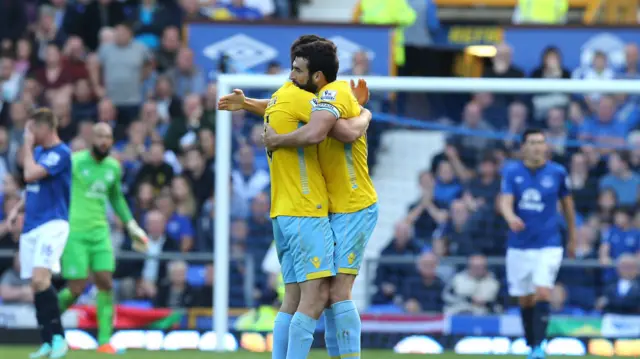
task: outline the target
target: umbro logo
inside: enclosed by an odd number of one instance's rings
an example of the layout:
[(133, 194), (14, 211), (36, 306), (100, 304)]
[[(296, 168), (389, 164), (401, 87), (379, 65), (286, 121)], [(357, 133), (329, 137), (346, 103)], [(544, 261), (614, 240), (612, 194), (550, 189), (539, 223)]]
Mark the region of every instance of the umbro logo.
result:
[(214, 61), (218, 61), (221, 55), (225, 54), (233, 62), (245, 68), (251, 68), (276, 58), (278, 53), (276, 49), (264, 43), (244, 34), (238, 34), (212, 44), (204, 48), (203, 53), (206, 57)]

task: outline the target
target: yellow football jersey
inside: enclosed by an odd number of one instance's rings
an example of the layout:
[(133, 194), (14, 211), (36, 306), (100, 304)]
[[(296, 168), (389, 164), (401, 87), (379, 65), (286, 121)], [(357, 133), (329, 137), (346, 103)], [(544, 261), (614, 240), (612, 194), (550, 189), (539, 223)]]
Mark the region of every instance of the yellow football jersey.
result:
[[(273, 152), (267, 151), (271, 178), (271, 217), (284, 216), (309, 217), (322, 217), (328, 215), (328, 198), (326, 186), (319, 163), (317, 146), (311, 146), (304, 148), (280, 148)], [(265, 112), (264, 121), (269, 124), (279, 134), (290, 133), (309, 121), (311, 111), (316, 101), (314, 94), (300, 89), (290, 82), (289, 81), (273, 94)]]
[[(332, 138), (328, 138), (318, 145), (320, 163), (329, 195), (329, 213), (352, 213), (368, 207), (377, 202), (377, 194), (369, 174), (367, 159), (368, 153), (366, 136), (362, 136), (352, 144), (346, 144)], [(337, 118), (349, 118), (359, 116), (361, 108), (352, 92), (348, 83), (344, 81), (335, 81), (323, 87), (318, 94), (318, 102), (312, 111), (329, 111)]]

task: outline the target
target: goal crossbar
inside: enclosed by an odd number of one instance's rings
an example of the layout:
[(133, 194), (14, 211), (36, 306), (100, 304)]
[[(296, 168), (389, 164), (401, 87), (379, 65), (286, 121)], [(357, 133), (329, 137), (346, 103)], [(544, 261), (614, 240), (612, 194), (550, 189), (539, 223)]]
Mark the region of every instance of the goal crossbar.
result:
[[(364, 78), (372, 91), (430, 92), (471, 93), (479, 92), (510, 93), (621, 93), (640, 94), (640, 80), (603, 80), (525, 79), (451, 78), (427, 77), (387, 77), (373, 76)], [(214, 263), (216, 276), (214, 288), (214, 299), (213, 322), (217, 340), (216, 350), (224, 352), (225, 336), (228, 331), (229, 263), (230, 192), (231, 162), (232, 154), (231, 144), (232, 128), (231, 113), (227, 111), (218, 111), (216, 126), (215, 191)], [(229, 93), (235, 88), (248, 89), (277, 89), (288, 79), (280, 75), (220, 75), (217, 79), (219, 97)]]

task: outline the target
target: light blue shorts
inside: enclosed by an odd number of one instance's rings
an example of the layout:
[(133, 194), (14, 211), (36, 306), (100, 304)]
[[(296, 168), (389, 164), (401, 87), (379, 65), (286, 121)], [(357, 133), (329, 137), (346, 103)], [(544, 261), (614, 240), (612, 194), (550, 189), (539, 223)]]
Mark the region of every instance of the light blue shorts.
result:
[(299, 283), (320, 278), (335, 276), (334, 253), (334, 235), (328, 217), (301, 217), (279, 216), (272, 219), (276, 248), (281, 265), (284, 284)]
[(365, 248), (375, 228), (378, 217), (378, 204), (376, 203), (368, 207), (357, 212), (351, 213), (335, 213), (329, 215), (330, 222), (336, 239), (335, 256), (336, 272), (340, 273), (357, 275), (363, 259)]

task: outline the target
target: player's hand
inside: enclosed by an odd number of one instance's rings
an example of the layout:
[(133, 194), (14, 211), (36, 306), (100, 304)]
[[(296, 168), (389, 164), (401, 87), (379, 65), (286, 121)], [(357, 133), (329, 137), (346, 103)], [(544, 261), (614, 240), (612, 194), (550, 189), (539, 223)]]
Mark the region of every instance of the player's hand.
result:
[(277, 134), (273, 128), (268, 124), (265, 124), (264, 131), (262, 135), (262, 139), (266, 149), (270, 151), (277, 149), (277, 145), (276, 140)]
[(20, 212), (16, 209), (12, 209), (7, 216), (6, 222), (8, 230), (13, 230), (19, 213)]
[(232, 93), (227, 95), (222, 96), (219, 100), (217, 106), (218, 110), (234, 111), (243, 110), (243, 105), (245, 101), (245, 96), (242, 90), (238, 89), (234, 89)]
[(127, 231), (132, 239), (133, 241), (132, 246), (135, 251), (142, 253), (146, 253), (148, 245), (148, 237), (145, 231), (139, 226), (135, 220), (132, 220), (127, 223)]
[(30, 148), (33, 148), (35, 141), (33, 132), (33, 128), (34, 124), (31, 120), (26, 123), (23, 136), (23, 141), (24, 145)]
[(357, 83), (354, 82), (354, 80), (350, 80), (350, 84), (352, 91), (358, 102), (362, 106), (368, 103), (370, 96), (370, 92), (367, 85), (366, 81), (362, 79), (358, 79)]
[(514, 232), (519, 232), (525, 229), (525, 225), (523, 221), (517, 216), (513, 216), (513, 217), (507, 219), (507, 222), (510, 229)]

